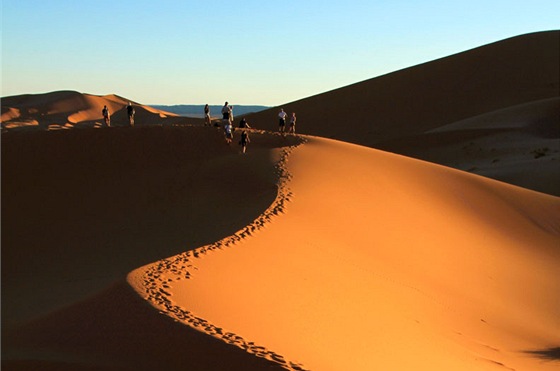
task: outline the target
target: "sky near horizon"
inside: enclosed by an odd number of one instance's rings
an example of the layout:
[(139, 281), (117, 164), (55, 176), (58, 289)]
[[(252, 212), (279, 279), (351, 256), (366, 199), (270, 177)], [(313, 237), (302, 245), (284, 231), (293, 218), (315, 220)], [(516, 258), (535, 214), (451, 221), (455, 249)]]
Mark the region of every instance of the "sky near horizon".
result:
[(218, 0), (200, 1), (138, 0), (86, 1), (2, 0), (2, 96), (68, 90), (99, 95), (116, 94), (143, 104), (222, 104), (226, 100), (233, 104), (280, 105), (514, 36), (532, 32), (560, 29), (560, 0), (499, 1), (485, 0), (453, 1), (433, 0), (407, 0), (287, 1), (252, 0), (233, 2)]

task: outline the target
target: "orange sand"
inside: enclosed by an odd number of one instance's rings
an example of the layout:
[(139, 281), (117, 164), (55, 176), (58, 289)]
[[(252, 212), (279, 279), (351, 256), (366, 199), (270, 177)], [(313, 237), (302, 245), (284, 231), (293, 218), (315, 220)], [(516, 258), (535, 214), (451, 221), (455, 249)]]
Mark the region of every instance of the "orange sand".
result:
[[(559, 31), (520, 36), (283, 106), (298, 113), (298, 131), (338, 139), (283, 135), (250, 129), (251, 143), (245, 156), (237, 144), (226, 146), (221, 129), (204, 127), (201, 119), (187, 119), (135, 103), (137, 127), (129, 129), (124, 109), (129, 100), (116, 95), (96, 96), (67, 91), (2, 98), (2, 370), (377, 370), (558, 370), (560, 358), (560, 214), (558, 104)], [(276, 129), (276, 111), (270, 110), (251, 116), (249, 124), (260, 129)], [(110, 106), (114, 128), (100, 130), (102, 105)], [(368, 113), (373, 103), (375, 120)], [(414, 160), (404, 154), (433, 161)]]
[[(502, 365), (515, 369), (555, 369), (557, 364), (545, 363), (526, 352), (551, 348), (559, 343), (560, 309), (558, 305), (560, 286), (556, 273), (560, 262), (559, 234), (560, 230), (560, 199), (441, 167), (344, 143), (315, 138), (290, 155), (287, 168), (294, 178), (285, 184), (288, 200), (278, 216), (274, 215), (250, 235), (241, 230), (229, 248), (209, 249), (197, 257), (191, 254), (166, 260), (159, 281), (167, 293), (162, 296), (148, 292), (147, 298), (169, 315), (174, 316), (177, 308), (183, 308), (213, 325), (210, 333), (222, 339), (227, 331), (280, 354), (287, 360), (313, 370), (419, 369), (490, 370)], [(129, 277), (140, 292), (144, 292), (140, 277), (146, 269), (141, 269)], [(181, 264), (189, 266), (190, 280), (184, 279), (184, 269), (175, 271)], [(164, 297), (172, 304), (167, 309)]]

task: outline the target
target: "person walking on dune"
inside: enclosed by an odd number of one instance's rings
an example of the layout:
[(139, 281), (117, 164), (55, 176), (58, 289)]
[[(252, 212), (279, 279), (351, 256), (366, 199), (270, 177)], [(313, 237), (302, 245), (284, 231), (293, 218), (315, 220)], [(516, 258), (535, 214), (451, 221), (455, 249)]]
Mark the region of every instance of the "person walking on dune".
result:
[(288, 132), (294, 134), (295, 134), (296, 119), (296, 115), (295, 112), (293, 112), (290, 119), (289, 128)]
[(230, 105), (229, 107), (227, 100), (221, 110), (222, 116), (222, 123), (225, 129), (226, 124), (230, 122), (231, 110)]
[(206, 104), (204, 108), (204, 112), (205, 126), (211, 126), (211, 122), (210, 109), (208, 104)]
[(226, 144), (231, 144), (233, 140), (233, 130), (231, 122), (227, 121), (224, 127), (225, 134), (226, 140)]
[(133, 127), (134, 125), (134, 120), (135, 110), (131, 103), (132, 102), (129, 102), (127, 108), (127, 112), (129, 124), (129, 126)]
[(110, 127), (110, 115), (108, 107), (107, 108), (106, 104), (102, 110), (102, 114), (104, 121), (105, 125), (108, 127)]
[(250, 139), (247, 131), (245, 130), (244, 129), (241, 135), (241, 139), (239, 143), (242, 147), (242, 153), (245, 154), (246, 152), (246, 148), (248, 143), (250, 143)]
[(287, 116), (286, 111), (285, 113), (283, 109), (281, 109), (278, 115), (279, 119), (279, 132), (284, 133), (285, 131), (285, 121)]

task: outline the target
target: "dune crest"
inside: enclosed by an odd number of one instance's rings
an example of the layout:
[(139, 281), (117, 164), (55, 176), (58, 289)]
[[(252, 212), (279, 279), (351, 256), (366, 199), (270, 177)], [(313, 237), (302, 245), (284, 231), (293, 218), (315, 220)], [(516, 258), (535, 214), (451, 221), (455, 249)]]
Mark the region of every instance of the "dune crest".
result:
[[(560, 137), (555, 129), (555, 137), (541, 138), (537, 129), (519, 130), (520, 125), (529, 126), (544, 113), (549, 126), (558, 127), (560, 111), (554, 104), (543, 102), (560, 98), (560, 30), (521, 35), (384, 75), (282, 105), (286, 112), (296, 112), (298, 119), (298, 133), (314, 135), (372, 147), (456, 168), (535, 190), (560, 196), (560, 180), (557, 175), (560, 164)], [(248, 120), (261, 128), (276, 130), (279, 107), (249, 115)], [(471, 131), (435, 132), (443, 128), (451, 128), (454, 124), (484, 118), (484, 130)], [(507, 115), (491, 114), (528, 105), (534, 102), (542, 102), (532, 107), (525, 106), (525, 111), (519, 118), (509, 114), (509, 119), (517, 122), (515, 126), (503, 122)], [(533, 151), (540, 153), (548, 147), (544, 157), (535, 158)], [(503, 143), (511, 143), (505, 149)]]
[(168, 298), (172, 295), (167, 290), (171, 288), (171, 282), (190, 279), (197, 267), (192, 264), (207, 254), (232, 247), (257, 233), (275, 218), (284, 212), (286, 204), (291, 200), (292, 194), (286, 184), (291, 176), (286, 170), (286, 160), (289, 154), (300, 144), (296, 144), (283, 150), (279, 161), (276, 167), (279, 179), (278, 184), (278, 194), (272, 205), (250, 224), (232, 235), (214, 243), (162, 260), (158, 262), (131, 272), (128, 277), (128, 282), (147, 300), (164, 314), (168, 315), (206, 334), (217, 338), (229, 344), (240, 348), (253, 355), (276, 363), (288, 370), (297, 371), (305, 370), (303, 365), (287, 360), (280, 354), (247, 340), (235, 333), (228, 332), (204, 319), (196, 316), (189, 310), (176, 305)]
[[(558, 163), (560, 157), (559, 104), (560, 30), (515, 37), (282, 106), (298, 114), (298, 132), (323, 136), (282, 135), (261, 129), (277, 130), (276, 108), (249, 116), (251, 142), (245, 155), (238, 145), (225, 145), (223, 129), (203, 126), (202, 120), (181, 117), (134, 102), (137, 127), (129, 128), (125, 107), (129, 100), (115, 94), (101, 96), (65, 91), (2, 98), (2, 369), (110, 370), (181, 369), (212, 371), (309, 370), (554, 370), (560, 362), (560, 197)], [(108, 105), (115, 129), (89, 130), (102, 128), (101, 107)]]
[(153, 125), (188, 123), (196, 122), (196, 120), (182, 118), (177, 115), (140, 104), (114, 94), (99, 96), (71, 91), (59, 91), (43, 94), (28, 95), (5, 97), (2, 101), (2, 126), (4, 130), (38, 129), (43, 130), (53, 130), (77, 128), (96, 128), (103, 127), (102, 108), (107, 105), (110, 113), (113, 126), (128, 126), (126, 107), (130, 101), (136, 110), (136, 124), (140, 126)]
[[(543, 362), (529, 352), (552, 348), (560, 342), (557, 331), (560, 315), (556, 305), (560, 288), (555, 273), (560, 261), (559, 237), (560, 231), (559, 199), (464, 173), (356, 146), (315, 138), (290, 155), (287, 168), (293, 175), (286, 186), (291, 190), (286, 212), (253, 234), (251, 228), (242, 230), (223, 242), (164, 260), (149, 267), (143, 279), (148, 291), (143, 291), (136, 276), (134, 285), (161, 311), (193, 327), (266, 358), (266, 349), (272, 349), (290, 362), (282, 366), (325, 370), (358, 369), (418, 369), (491, 370), (498, 366), (519, 369), (553, 370), (557, 365)], [(402, 348), (413, 350), (413, 356), (396, 356)], [(219, 250), (222, 245), (234, 244), (236, 248)]]

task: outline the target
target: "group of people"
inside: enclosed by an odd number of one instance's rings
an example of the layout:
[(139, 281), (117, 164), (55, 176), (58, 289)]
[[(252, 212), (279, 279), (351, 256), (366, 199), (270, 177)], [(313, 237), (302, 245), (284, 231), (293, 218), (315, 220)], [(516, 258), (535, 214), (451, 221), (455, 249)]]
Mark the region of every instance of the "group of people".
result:
[[(234, 133), (233, 122), (234, 119), (233, 114), (233, 106), (230, 106), (226, 101), (221, 111), (222, 115), (222, 122), (224, 129), (226, 140), (226, 142), (229, 146), (233, 141), (233, 131)], [(243, 130), (241, 134), (241, 138), (239, 144), (242, 148), (242, 153), (246, 153), (247, 145), (250, 141), (249, 135), (247, 131)], [(250, 127), (245, 118), (240, 121), (239, 128), (243, 129), (250, 128)], [(205, 107), (205, 121), (209, 122), (210, 118), (208, 104)]]
[[(279, 119), (279, 132), (284, 133), (285, 133), (286, 119), (288, 115), (282, 108), (279, 113), (278, 115)], [(288, 133), (296, 134), (295, 133), (296, 120), (297, 120), (295, 112), (293, 112), (290, 118)]]
[[(233, 124), (234, 120), (233, 111), (233, 107), (226, 101), (221, 110), (222, 116), (222, 124), (226, 140), (226, 144), (230, 145), (233, 141), (233, 135), (234, 129)], [(278, 114), (279, 120), (279, 133), (286, 133), (286, 120), (288, 115), (282, 108)], [(249, 136), (247, 131), (243, 129), (239, 143), (242, 147), (242, 152), (245, 153), (247, 145), (250, 141)], [(288, 133), (295, 134), (296, 119), (297, 120), (295, 112), (293, 112), (289, 119)], [(210, 108), (207, 103), (204, 108), (204, 114), (205, 126), (212, 126), (212, 122), (210, 112)], [(239, 123), (239, 128), (244, 129), (251, 128), (244, 116)]]
[[(130, 101), (126, 107), (129, 125), (129, 126), (133, 127), (134, 125), (134, 120), (135, 110), (131, 103)], [(110, 117), (110, 113), (108, 108), (106, 104), (102, 110), (102, 114), (104, 122), (106, 126), (107, 127), (111, 127)]]

